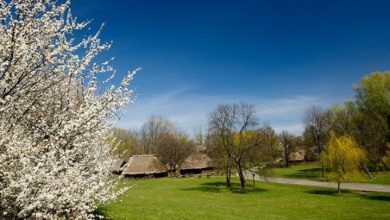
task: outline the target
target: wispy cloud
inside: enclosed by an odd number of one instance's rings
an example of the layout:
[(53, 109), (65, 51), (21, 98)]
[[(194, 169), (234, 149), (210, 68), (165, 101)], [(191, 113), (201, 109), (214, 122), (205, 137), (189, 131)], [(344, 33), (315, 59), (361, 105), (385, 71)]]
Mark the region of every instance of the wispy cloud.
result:
[(197, 128), (202, 127), (204, 130), (207, 126), (207, 121), (208, 115), (218, 104), (238, 102), (244, 101), (255, 105), (257, 110), (258, 117), (264, 122), (274, 127), (276, 131), (288, 130), (293, 133), (299, 134), (303, 131), (302, 119), (304, 111), (306, 108), (313, 104), (326, 106), (330, 103), (322, 97), (310, 96), (291, 96), (273, 99), (264, 99), (256, 97), (217, 96), (205, 95), (199, 95), (191, 94), (186, 90), (176, 90), (168, 93), (145, 98), (139, 97), (133, 105), (129, 107), (128, 111), (121, 119), (116, 126), (124, 128), (132, 128), (140, 127), (147, 119), (151, 115), (161, 115), (171, 120), (176, 123), (183, 129), (191, 134)]

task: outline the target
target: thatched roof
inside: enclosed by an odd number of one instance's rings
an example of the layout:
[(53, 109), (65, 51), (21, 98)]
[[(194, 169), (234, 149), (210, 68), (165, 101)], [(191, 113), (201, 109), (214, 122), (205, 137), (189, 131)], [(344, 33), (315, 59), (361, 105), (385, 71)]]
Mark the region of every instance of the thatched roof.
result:
[(304, 150), (297, 150), (297, 151), (290, 153), (289, 156), (290, 161), (304, 161), (306, 153), (306, 151)]
[(212, 168), (214, 165), (212, 159), (209, 158), (206, 154), (197, 152), (198, 153), (195, 153), (186, 158), (184, 162), (182, 163), (181, 170), (197, 169), (201, 169)]
[(160, 162), (154, 155), (134, 155), (129, 158), (127, 165), (124, 169), (122, 173), (124, 175), (148, 175), (162, 173), (166, 173), (167, 171), (165, 165)]
[(115, 160), (113, 164), (112, 171), (113, 172), (118, 173), (122, 172), (123, 169), (125, 164), (126, 164), (126, 161), (122, 159), (119, 159), (119, 158)]
[(195, 152), (201, 153), (205, 153), (206, 151), (206, 147), (203, 145), (199, 145), (195, 146)]

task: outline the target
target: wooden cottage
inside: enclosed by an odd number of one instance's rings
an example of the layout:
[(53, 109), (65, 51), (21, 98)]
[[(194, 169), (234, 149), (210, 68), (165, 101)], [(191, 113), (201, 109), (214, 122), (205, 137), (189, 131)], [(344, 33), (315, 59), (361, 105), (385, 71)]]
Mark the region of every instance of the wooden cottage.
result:
[(296, 163), (303, 162), (305, 161), (306, 151), (304, 150), (297, 150), (295, 151), (290, 153), (289, 156), (289, 162)]
[(111, 169), (112, 173), (117, 174), (121, 174), (125, 166), (126, 162), (125, 160), (119, 158), (115, 160), (113, 164), (112, 171)]
[(207, 172), (214, 169), (214, 165), (212, 159), (208, 157), (205, 153), (200, 152), (196, 152), (185, 159), (181, 166), (180, 171), (181, 174), (200, 174), (204, 172)]
[(125, 177), (164, 177), (168, 175), (166, 166), (159, 161), (154, 155), (134, 155), (129, 158), (129, 159), (122, 173)]

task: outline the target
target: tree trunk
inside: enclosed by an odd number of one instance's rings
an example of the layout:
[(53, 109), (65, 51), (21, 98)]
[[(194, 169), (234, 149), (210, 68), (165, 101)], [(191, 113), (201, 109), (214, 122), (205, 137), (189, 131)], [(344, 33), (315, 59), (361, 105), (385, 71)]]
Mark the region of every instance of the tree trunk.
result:
[(340, 181), (338, 181), (338, 193), (339, 195), (341, 191), (340, 188)]
[(324, 163), (325, 162), (321, 161), (321, 177), (324, 177), (325, 170)]
[(383, 161), (383, 160), (382, 158), (381, 162), (386, 172), (387, 171), (389, 170), (386, 163)]
[(289, 167), (289, 160), (288, 156), (289, 156), (287, 151), (286, 153), (285, 151), (285, 167)]
[(373, 178), (371, 173), (365, 164), (364, 166), (363, 166), (365, 170), (368, 175), (369, 179), (372, 179)]
[(237, 170), (239, 175), (240, 183), (241, 188), (243, 188), (244, 190), (245, 186), (245, 179), (243, 173), (242, 168), (240, 163), (237, 163)]
[(226, 179), (226, 183), (228, 187), (231, 187), (231, 170), (228, 166), (228, 168), (225, 168)]

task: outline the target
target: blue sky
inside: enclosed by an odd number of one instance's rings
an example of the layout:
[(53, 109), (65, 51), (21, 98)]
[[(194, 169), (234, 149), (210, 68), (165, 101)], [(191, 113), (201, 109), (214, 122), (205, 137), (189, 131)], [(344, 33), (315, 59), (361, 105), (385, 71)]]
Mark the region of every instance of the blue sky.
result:
[(206, 129), (208, 113), (214, 109), (217, 104), (243, 101), (256, 104), (259, 118), (279, 131), (285, 129), (298, 135), (303, 131), (302, 120), (304, 109), (313, 104), (326, 107), (334, 103), (353, 98), (352, 84), (358, 82), (361, 77), (374, 71), (390, 70), (390, 1), (261, 1), (161, 1), (153, 0), (77, 1), (73, 0), (72, 5), (73, 14), (80, 19), (94, 19), (92, 29), (97, 28), (102, 22), (106, 24), (102, 34), (103, 41), (114, 41), (113, 48), (104, 56), (116, 56), (115, 64), (119, 76), (137, 67), (144, 68), (136, 77), (133, 85), (138, 95), (137, 99), (116, 125), (125, 128), (134, 128), (139, 126), (152, 114), (162, 115), (174, 121), (183, 129), (190, 133), (199, 128)]

